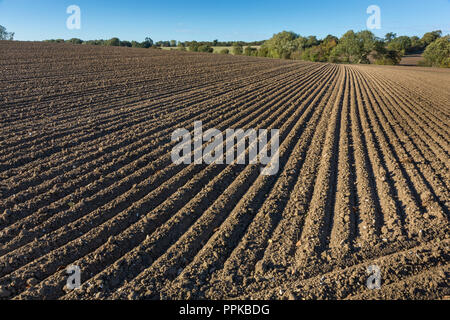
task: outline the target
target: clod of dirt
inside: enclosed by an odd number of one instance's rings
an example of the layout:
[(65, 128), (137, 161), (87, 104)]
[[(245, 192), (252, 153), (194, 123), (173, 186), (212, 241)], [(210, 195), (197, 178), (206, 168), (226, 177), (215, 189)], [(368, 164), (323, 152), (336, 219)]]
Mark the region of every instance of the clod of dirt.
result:
[(0, 215), (0, 218), (4, 219), (2, 220), (7, 220), (11, 215), (11, 210), (7, 209), (5, 210), (4, 210), (3, 214)]
[(32, 287), (39, 283), (39, 281), (38, 280), (34, 278), (31, 278), (27, 280), (27, 284), (31, 287)]
[(433, 200), (433, 198), (431, 192), (427, 191), (426, 191), (422, 193), (421, 193), (420, 197), (423, 205), (425, 205), (429, 202)]
[(419, 238), (422, 242), (425, 238), (425, 231), (423, 230), (419, 230), (418, 236), (419, 234)]
[(131, 300), (136, 300), (138, 297), (136, 293), (137, 292), (132, 291), (134, 292), (132, 292), (128, 295), (128, 299)]
[(66, 284), (63, 288), (63, 291), (66, 293), (68, 293), (72, 291), (73, 290), (68, 287), (67, 286)]
[(265, 261), (261, 260), (259, 261), (258, 262), (255, 267), (255, 272), (259, 274), (262, 274), (267, 271), (267, 263)]
[(285, 293), (287, 294), (288, 301), (289, 300), (297, 300), (297, 297), (294, 293), (290, 292)]

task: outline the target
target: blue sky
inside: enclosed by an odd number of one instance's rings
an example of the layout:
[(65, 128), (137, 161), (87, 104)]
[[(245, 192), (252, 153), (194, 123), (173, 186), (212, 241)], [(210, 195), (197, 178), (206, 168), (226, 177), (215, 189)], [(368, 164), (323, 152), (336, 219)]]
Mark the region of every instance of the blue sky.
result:
[[(305, 36), (316, 35), (321, 38), (328, 34), (341, 35), (350, 29), (361, 30), (366, 29), (366, 21), (369, 16), (365, 11), (369, 5), (378, 5), (381, 9), (381, 29), (373, 32), (379, 37), (391, 31), (403, 35), (419, 35), (432, 30), (441, 29), (445, 34), (450, 33), (450, 0), (350, 0), (346, 1), (332, 0), (287, 0), (283, 1), (249, 0), (211, 0), (207, 1), (193, 0), (141, 1), (133, 0), (0, 0), (0, 24), (16, 33), (15, 40), (39, 40), (59, 38), (106, 39), (116, 36), (123, 40), (143, 40), (148, 35), (154, 40), (209, 40), (218, 39), (223, 41), (238, 40), (248, 41), (269, 39), (274, 33), (284, 30), (290, 30)], [(68, 16), (66, 10), (69, 5), (78, 5), (81, 9), (81, 30), (67, 30), (66, 23)]]

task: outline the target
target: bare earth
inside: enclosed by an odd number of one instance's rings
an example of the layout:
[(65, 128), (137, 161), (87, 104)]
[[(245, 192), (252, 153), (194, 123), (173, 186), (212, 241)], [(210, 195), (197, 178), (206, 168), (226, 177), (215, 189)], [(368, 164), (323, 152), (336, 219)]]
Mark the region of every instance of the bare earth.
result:
[(400, 63), (400, 65), (405, 66), (418, 66), (420, 61), (424, 61), (423, 54), (419, 54), (421, 53), (417, 54), (410, 54), (403, 57)]
[[(426, 68), (335, 65), (171, 51), (11, 42), (0, 43), (0, 299), (234, 299), (440, 299), (449, 294), (450, 120), (450, 70)], [(196, 120), (202, 120), (204, 129), (253, 128), (280, 129), (280, 172), (274, 176), (261, 176), (259, 165), (174, 165), (171, 161), (171, 133), (178, 128), (192, 129)], [(82, 288), (71, 292), (65, 288), (68, 265), (80, 266), (82, 274)], [(381, 290), (367, 289), (368, 265), (380, 267)]]

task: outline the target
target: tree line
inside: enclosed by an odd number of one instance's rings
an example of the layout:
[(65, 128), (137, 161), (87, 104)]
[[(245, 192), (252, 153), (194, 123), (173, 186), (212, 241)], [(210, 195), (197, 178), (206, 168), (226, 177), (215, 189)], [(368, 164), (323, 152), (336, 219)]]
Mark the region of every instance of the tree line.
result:
[(116, 37), (106, 40), (101, 39), (99, 40), (89, 40), (85, 41), (77, 38), (73, 38), (68, 40), (60, 39), (54, 39), (46, 40), (43, 42), (56, 43), (61, 43), (82, 44), (90, 45), (109, 46), (119, 46), (126, 47), (145, 48), (149, 48), (154, 47), (154, 43), (152, 39), (148, 37), (142, 42), (132, 41), (121, 40)]
[(237, 41), (220, 41), (216, 39), (212, 41), (189, 41), (183, 42), (174, 40), (166, 41), (159, 41), (155, 43), (155, 46), (160, 47), (167, 47), (178, 48), (183, 47), (188, 48), (194, 45), (200, 46), (219, 47), (230, 47), (237, 43), (242, 46), (258, 46), (262, 45), (265, 41), (264, 40), (260, 41), (247, 42), (241, 41), (235, 42)]
[(93, 45), (116, 46), (144, 48), (164, 48), (162, 47), (181, 49), (185, 48), (186, 50), (198, 52), (210, 52), (206, 48), (221, 47), (229, 47), (234, 44), (238, 44), (242, 46), (257, 46), (262, 45), (265, 41), (259, 41), (247, 42), (241, 41), (237, 42), (227, 41), (225, 42), (216, 40), (212, 41), (188, 41), (184, 42), (175, 40), (154, 42), (151, 38), (147, 37), (144, 42), (121, 40), (116, 37), (106, 40), (89, 40), (85, 41), (78, 38), (73, 38), (68, 40), (60, 39), (55, 39), (45, 40), (45, 42), (58, 43), (84, 44)]
[(441, 67), (450, 67), (450, 35), (442, 37), (441, 30), (426, 33), (422, 38), (416, 37), (398, 36), (394, 33), (389, 33), (383, 38), (378, 38), (370, 31), (366, 30), (358, 32), (350, 30), (340, 38), (330, 35), (320, 40), (314, 36), (304, 37), (290, 31), (284, 31), (277, 34), (267, 41), (257, 50), (248, 47), (243, 50), (237, 46), (233, 46), (233, 53), (238, 54), (275, 58), (299, 60), (318, 62), (349, 63), (393, 65), (399, 64), (401, 59), (405, 54), (423, 52), (425, 60), (422, 65)]

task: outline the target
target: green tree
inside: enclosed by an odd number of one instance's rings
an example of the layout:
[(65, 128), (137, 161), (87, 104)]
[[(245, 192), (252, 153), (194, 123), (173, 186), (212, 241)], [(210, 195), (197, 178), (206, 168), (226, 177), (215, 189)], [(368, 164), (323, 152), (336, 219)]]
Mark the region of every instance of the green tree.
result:
[(423, 46), (423, 48), (425, 48), (430, 44), (442, 36), (442, 32), (441, 30), (437, 30), (431, 32), (425, 33), (421, 40), (421, 42)]
[(339, 39), (339, 43), (332, 51), (330, 57), (331, 61), (337, 61), (349, 63), (370, 63), (368, 57), (371, 52), (376, 49), (378, 41), (373, 33), (367, 30), (356, 33), (352, 30), (351, 30), (346, 33)]
[(319, 48), (318, 53), (318, 61), (325, 62), (330, 60), (331, 53), (334, 48), (338, 45), (339, 41), (340, 40), (336, 37), (331, 35), (328, 35), (322, 42), (318, 47)]
[(317, 40), (316, 36), (310, 36), (307, 38), (306, 45), (307, 47), (311, 47), (319, 45), (320, 42)]
[(262, 47), (267, 48), (268, 57), (277, 58), (290, 59), (291, 54), (298, 49), (300, 43), (296, 40), (300, 37), (296, 33), (289, 31), (283, 31), (277, 34), (276, 34), (270, 39), (265, 42)]
[(302, 53), (301, 58), (306, 61), (319, 62), (320, 60), (321, 53), (320, 52), (320, 48), (319, 46), (315, 46), (315, 47), (306, 48)]
[(324, 38), (322, 42), (325, 43), (333, 43), (337, 45), (339, 41), (339, 39), (335, 36), (328, 34), (330, 35), (328, 35)]
[(176, 47), (177, 45), (177, 41), (175, 40), (170, 40), (170, 46), (172, 47)]
[(269, 57), (269, 52), (267, 47), (263, 46), (258, 50), (257, 55), (257, 56), (262, 57)]
[(394, 50), (399, 52), (403, 55), (411, 51), (412, 45), (411, 38), (407, 36), (401, 36), (394, 39), (388, 43), (387, 48), (390, 50)]
[(415, 36), (411, 36), (413, 37), (410, 37), (411, 41), (411, 45), (410, 52), (416, 52), (422, 49), (422, 45), (419, 37)]
[(387, 49), (384, 42), (380, 41), (378, 41), (375, 45), (375, 52), (374, 56), (375, 60), (375, 64), (384, 65), (395, 65), (399, 64), (402, 58), (402, 55), (400, 51)]
[(235, 55), (241, 55), (243, 54), (243, 50), (242, 45), (241, 45), (238, 43), (234, 43), (232, 47), (232, 53)]
[(308, 48), (308, 38), (303, 37), (298, 35), (298, 37), (294, 40), (294, 44), (295, 50), (303, 50), (307, 48)]
[(120, 41), (120, 46), (127, 47), (132, 47), (132, 43), (129, 41), (127, 41), (123, 40), (125, 41)]
[(154, 44), (153, 40), (149, 37), (146, 37), (144, 41), (143, 43), (142, 41), (142, 47), (145, 48), (149, 48), (153, 46)]
[(392, 32), (390, 32), (386, 34), (385, 37), (385, 42), (389, 43), (390, 42), (396, 38), (397, 36), (397, 34)]
[(350, 63), (354, 63), (360, 61), (360, 56), (361, 56), (360, 52), (361, 50), (358, 38), (354, 31), (350, 30), (341, 37), (338, 45), (334, 48), (332, 52), (333, 60), (338, 60), (344, 62)]
[(111, 46), (120, 46), (120, 39), (116, 37), (114, 37), (107, 41), (106, 45)]
[(69, 40), (66, 42), (73, 44), (82, 44), (83, 42), (83, 40), (77, 38), (73, 38)]
[(197, 41), (193, 41), (188, 44), (189, 50), (189, 51), (194, 52), (198, 52), (199, 45)]
[(256, 56), (257, 54), (257, 49), (255, 48), (253, 48), (249, 46), (245, 47), (243, 54), (247, 56)]
[(7, 29), (4, 27), (0, 25), (0, 40), (13, 40), (15, 34), (11, 32), (7, 32)]
[(143, 44), (136, 41), (131, 41), (131, 44), (133, 48), (144, 48)]
[(198, 45), (198, 50), (196, 51), (201, 52), (213, 53), (214, 50), (211, 46), (207, 45), (200, 45), (199, 47)]
[(430, 44), (426, 49), (424, 53), (425, 62), (430, 66), (439, 67), (450, 67), (450, 35), (440, 38), (439, 38)]

